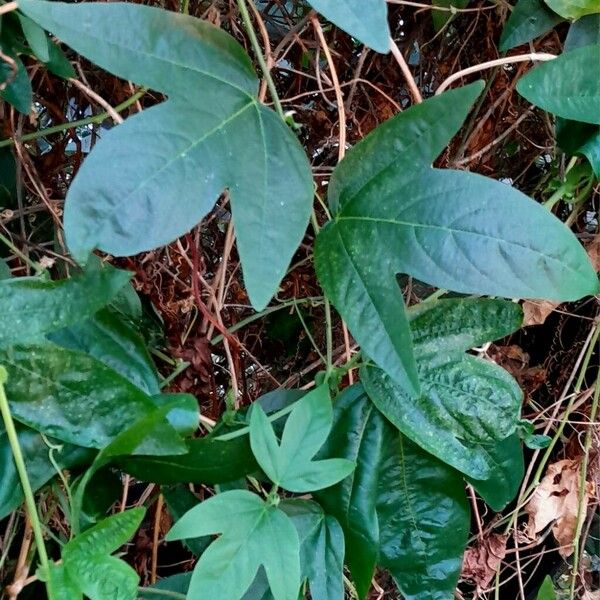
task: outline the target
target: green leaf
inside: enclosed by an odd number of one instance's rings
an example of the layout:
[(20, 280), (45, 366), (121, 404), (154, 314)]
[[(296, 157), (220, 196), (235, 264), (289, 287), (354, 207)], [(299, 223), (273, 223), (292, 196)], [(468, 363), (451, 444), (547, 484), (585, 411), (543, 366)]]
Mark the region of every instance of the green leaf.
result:
[(71, 579), (64, 565), (55, 563), (50, 563), (46, 584), (48, 593), (49, 600), (82, 600), (83, 596), (77, 583)]
[[(58, 474), (50, 459), (51, 449), (38, 432), (21, 425), (17, 425), (17, 435), (27, 468), (27, 473), (33, 490), (36, 491)], [(15, 467), (11, 449), (5, 430), (0, 426), (0, 520), (5, 517), (23, 502), (23, 494), (18, 473)], [(90, 450), (67, 444), (63, 444), (59, 449), (53, 450), (54, 459), (60, 469), (67, 469), (92, 462), (95, 453)], [(48, 442), (54, 445), (58, 444), (57, 440), (49, 439)]]
[(505, 336), (519, 328), (522, 320), (520, 307), (510, 302), (495, 300), (458, 299), (424, 303), (409, 313), (419, 376), (423, 392), (417, 399), (410, 396), (379, 368), (367, 366), (361, 370), (361, 378), (368, 394), (376, 406), (400, 431), (433, 455), (475, 479), (489, 479), (497, 468), (497, 462), (489, 454), (488, 447), (500, 442), (513, 433), (518, 425), (522, 396), (519, 386), (505, 370), (491, 362), (464, 354), (470, 347)]
[(65, 79), (76, 77), (76, 73), (74, 68), (69, 61), (61, 48), (56, 43), (49, 39), (49, 60), (44, 64), (49, 71), (58, 76)]
[(335, 518), (324, 514), (323, 510), (317, 503), (306, 500), (284, 500), (279, 506), (290, 518), (297, 530), (300, 542), (300, 550), (301, 572), (302, 579), (308, 579), (312, 600), (344, 600), (343, 568), (344, 560), (344, 536), (340, 525)]
[(326, 440), (332, 425), (333, 414), (328, 385), (323, 384), (299, 400), (288, 418), (279, 445), (272, 426), (259, 404), (254, 405), (251, 415), (250, 428), (250, 442), (252, 450), (260, 466), (273, 483), (291, 492), (302, 493), (328, 487), (346, 477), (354, 467), (352, 463), (343, 459), (331, 459), (324, 461), (313, 461), (314, 456)]
[(222, 535), (208, 547), (196, 565), (188, 593), (188, 599), (192, 600), (199, 597), (237, 599), (241, 598), (254, 579), (260, 566), (263, 565), (275, 600), (297, 600), (300, 581), (299, 539), (294, 526), (288, 517), (281, 510), (262, 501), (258, 496), (247, 491), (237, 490), (222, 493), (203, 502), (186, 513), (173, 527), (166, 537), (167, 541), (217, 534)]
[(54, 343), (68, 349), (81, 351), (95, 358), (127, 379), (147, 394), (153, 395), (161, 393), (155, 368), (142, 337), (115, 311), (109, 308), (105, 308), (86, 321), (79, 322), (67, 328), (52, 333), (47, 337)]
[(124, 471), (141, 480), (166, 485), (172, 485), (178, 483), (203, 483), (212, 485), (226, 483), (236, 480), (259, 469), (250, 447), (248, 436), (241, 436), (228, 441), (220, 441), (206, 437), (186, 441), (187, 449), (186, 454), (180, 455), (156, 457), (141, 457), (122, 459), (118, 461), (120, 466)]
[(564, 118), (600, 125), (600, 81), (594, 68), (600, 60), (600, 44), (594, 44), (565, 53), (553, 60), (544, 63), (534, 68), (517, 83), (518, 92), (532, 103), (547, 111)]
[(45, 280), (35, 277), (23, 277), (0, 281), (0, 345), (5, 346), (12, 343), (23, 343), (90, 317), (114, 298), (130, 279), (131, 273), (106, 265), (102, 268), (89, 268), (82, 273), (71, 278), (57, 281)]
[(510, 15), (510, 16), (503, 29), (500, 41), (500, 52), (506, 52), (512, 48), (529, 42), (549, 31), (564, 20), (561, 16), (550, 10), (543, 0), (518, 0)]
[(336, 401), (334, 427), (325, 448), (324, 456), (341, 455), (356, 462), (357, 468), (352, 475), (335, 486), (319, 493), (318, 497), (325, 510), (339, 520), (344, 530), (346, 545), (346, 559), (361, 599), (366, 597), (376, 564), (389, 570), (407, 600), (451, 599), (457, 582), (469, 528), (469, 510), (461, 477), (457, 472), (423, 451), (400, 434), (377, 410), (364, 393), (359, 384), (344, 392)]
[(587, 15), (600, 13), (600, 0), (545, 0), (548, 6), (555, 12), (565, 18), (575, 20)]
[(137, 530), (145, 514), (145, 508), (135, 508), (109, 517), (73, 539), (62, 549), (62, 557), (65, 568), (70, 579), (75, 582), (81, 591), (92, 600), (104, 600), (108, 598), (115, 600), (136, 600), (139, 578), (136, 572), (125, 562), (109, 555), (123, 545)]
[(40, 345), (16, 346), (0, 350), (0, 362), (7, 370), (9, 375), (6, 390), (14, 418), (38, 431), (65, 441), (85, 447), (102, 448), (131, 424), (155, 410), (155, 406), (149, 397), (124, 378), (95, 359), (83, 353), (63, 349), (49, 343)]
[(50, 41), (44, 29), (42, 28), (29, 18), (19, 12), (17, 13), (23, 33), (32, 51), (41, 62), (47, 63), (50, 59), (50, 51), (49, 49)]
[(405, 169), (407, 160), (410, 160), (410, 168), (430, 166), (458, 131), (469, 113), (473, 104), (484, 88), (484, 83), (480, 81), (433, 97), (398, 114), (380, 125), (350, 150), (344, 159), (334, 170), (328, 188), (328, 203), (334, 213), (358, 196), (365, 192), (379, 177)]
[[(440, 31), (456, 14), (449, 11), (432, 10), (432, 17), (435, 30)], [(463, 9), (467, 7), (469, 3), (469, 0), (433, 0), (432, 5), (445, 8), (454, 8)]]
[(550, 576), (546, 576), (539, 590), (537, 595), (536, 600), (556, 600), (556, 594), (554, 589), (552, 580)]
[(489, 479), (483, 480), (478, 480), (467, 478), (479, 494), (495, 512), (500, 512), (516, 497), (524, 475), (524, 458), (519, 435), (513, 434), (495, 445), (490, 447), (482, 447), (488, 454), (488, 462), (491, 466)]
[[(179, 573), (160, 580), (153, 586), (148, 587), (153, 592), (147, 596), (154, 600), (172, 600), (177, 597), (171, 593), (181, 594), (184, 599), (187, 592), (192, 575), (191, 571), (190, 573)], [(158, 593), (159, 590), (163, 590), (167, 593), (163, 594)], [(146, 597), (146, 595), (141, 591), (141, 597)]]
[(11, 104), (18, 111), (25, 115), (29, 114), (33, 101), (33, 94), (31, 84), (25, 67), (19, 56), (4, 44), (0, 43), (0, 50), (14, 61), (16, 72), (13, 71), (13, 67), (4, 61), (0, 61), (0, 88), (4, 83), (7, 86), (0, 90), (0, 98)]
[(327, 19), (374, 50), (381, 53), (388, 53), (390, 49), (390, 31), (388, 23), (386, 0), (309, 0), (310, 4)]
[[(26, 14), (84, 56), (114, 74), (169, 95), (170, 100), (136, 115), (102, 137), (70, 186), (65, 207), (65, 228), (67, 243), (74, 257), (82, 263), (94, 247), (115, 255), (131, 255), (172, 241), (193, 227), (209, 211), (226, 187), (229, 191), (244, 279), (253, 306), (260, 311), (274, 294), (304, 234), (311, 209), (313, 192), (311, 171), (304, 152), (295, 136), (274, 112), (259, 104), (255, 96), (258, 83), (246, 53), (232, 37), (210, 24), (191, 17), (141, 5), (122, 3), (96, 3), (74, 4), (36, 0), (24, 0), (19, 6)], [(114, 178), (115, 164), (119, 166), (120, 177)], [(142, 213), (144, 226), (139, 226)]]

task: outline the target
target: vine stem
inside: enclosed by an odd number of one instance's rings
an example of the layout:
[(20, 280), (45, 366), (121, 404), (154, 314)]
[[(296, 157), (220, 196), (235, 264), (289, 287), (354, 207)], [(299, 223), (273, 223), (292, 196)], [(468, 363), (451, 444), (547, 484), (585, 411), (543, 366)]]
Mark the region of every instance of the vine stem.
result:
[(25, 499), (25, 504), (34, 535), (38, 551), (41, 566), (44, 573), (49, 575), (50, 563), (46, 550), (41, 525), (38, 514), (34, 496), (28, 476), (23, 456), (18, 439), (4, 387), (7, 380), (7, 373), (4, 367), (0, 366), (0, 410), (4, 423), (8, 439), (19, 476)]
[(236, 0), (237, 4), (239, 10), (256, 57), (268, 86), (276, 111), (283, 121), (285, 121), (285, 116), (281, 102), (270, 70), (266, 62), (255, 31), (253, 27), (251, 18), (247, 7), (246, 0)]
[(423, 101), (422, 95), (418, 87), (410, 69), (402, 53), (392, 37), (390, 37), (390, 49), (402, 72), (408, 87), (415, 103), (418, 104)]
[(0, 15), (2, 15), (13, 11), (17, 9), (19, 7), (18, 6), (17, 2), (13, 1), (14, 2), (9, 2), (0, 6)]
[(434, 95), (438, 95), (445, 91), (452, 83), (465, 76), (494, 67), (509, 64), (532, 61), (547, 61), (554, 60), (558, 56), (548, 53), (531, 53), (527, 54), (507, 57), (505, 57), (488, 61), (466, 68), (451, 75), (445, 80), (441, 84), (436, 91)]

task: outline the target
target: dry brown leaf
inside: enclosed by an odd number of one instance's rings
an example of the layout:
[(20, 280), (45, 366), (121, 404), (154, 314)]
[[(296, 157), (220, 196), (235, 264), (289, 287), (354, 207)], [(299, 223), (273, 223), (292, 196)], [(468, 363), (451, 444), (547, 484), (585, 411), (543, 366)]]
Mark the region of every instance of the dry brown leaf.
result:
[(591, 262), (597, 272), (600, 272), (600, 234), (594, 237), (594, 238), (586, 247), (587, 252)]
[(547, 318), (559, 304), (543, 300), (535, 300), (523, 302), (522, 306), (524, 314), (523, 326), (539, 325), (544, 323)]
[(487, 589), (495, 576), (506, 553), (506, 545), (508, 536), (497, 534), (491, 534), (490, 536), (479, 542), (476, 546), (470, 547), (465, 552), (462, 569), (462, 578), (472, 581), (477, 585), (478, 589)]
[(579, 497), (580, 477), (580, 470), (581, 464), (579, 460), (562, 460), (548, 466), (546, 474), (534, 493), (525, 510), (529, 516), (528, 533), (532, 539), (536, 539), (538, 534), (551, 524), (553, 534), (560, 546), (559, 553), (564, 557), (570, 556), (573, 551), (572, 545), (576, 529), (579, 506), (581, 505), (582, 515), (586, 513), (589, 500), (594, 494), (595, 488), (593, 482), (587, 482), (581, 502)]

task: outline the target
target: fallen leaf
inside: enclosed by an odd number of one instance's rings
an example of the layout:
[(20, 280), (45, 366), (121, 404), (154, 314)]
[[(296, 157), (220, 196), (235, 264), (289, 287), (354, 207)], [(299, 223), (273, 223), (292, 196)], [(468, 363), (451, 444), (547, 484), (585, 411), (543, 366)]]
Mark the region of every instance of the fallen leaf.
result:
[(524, 301), (522, 306), (524, 314), (523, 326), (540, 325), (544, 323), (549, 315), (559, 306), (559, 304), (543, 300), (535, 300), (529, 301)]
[(462, 578), (474, 582), (479, 590), (487, 589), (494, 578), (506, 553), (506, 544), (509, 536), (498, 534), (492, 534), (483, 540), (479, 541), (477, 545), (468, 548), (465, 552), (462, 569)]
[(585, 247), (591, 262), (597, 272), (600, 272), (600, 234), (595, 236), (593, 240)]
[(583, 498), (579, 499), (580, 476), (581, 462), (577, 460), (562, 460), (548, 466), (546, 474), (534, 493), (530, 501), (524, 509), (529, 516), (528, 534), (532, 539), (536, 539), (538, 534), (551, 524), (553, 534), (559, 545), (559, 553), (564, 557), (570, 556), (573, 551), (572, 545), (576, 529), (579, 506), (581, 505), (582, 515), (586, 513), (589, 500), (595, 493), (594, 482), (586, 481)]

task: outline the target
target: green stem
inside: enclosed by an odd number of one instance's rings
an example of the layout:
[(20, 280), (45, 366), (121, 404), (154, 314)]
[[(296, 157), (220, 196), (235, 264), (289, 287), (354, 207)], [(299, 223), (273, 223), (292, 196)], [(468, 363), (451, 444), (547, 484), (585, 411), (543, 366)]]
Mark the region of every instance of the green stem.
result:
[(329, 300), (325, 297), (324, 309), (325, 307), (326, 331), (326, 366), (328, 375), (332, 372), (333, 368), (333, 336), (332, 325), (331, 306)]
[(0, 241), (6, 245), (11, 251), (27, 265), (31, 268), (38, 274), (44, 271), (44, 268), (39, 264), (33, 261), (16, 247), (9, 239), (2, 234), (0, 234)]
[[(110, 116), (107, 112), (103, 112), (96, 115), (46, 128), (32, 133), (26, 134), (19, 138), (20, 143), (30, 141), (44, 137), (70, 129), (92, 124), (100, 124)], [(148, 91), (145, 87), (134, 94), (129, 98), (115, 107), (115, 112), (121, 112), (133, 104), (138, 100)], [(15, 144), (15, 140), (11, 138), (0, 140), (0, 148), (13, 145)]]
[(275, 84), (270, 71), (267, 65), (255, 31), (253, 27), (251, 18), (246, 4), (246, 0), (237, 0), (237, 5), (239, 10), (258, 62), (269, 89), (276, 111), (283, 121), (285, 121), (285, 116), (281, 102), (279, 98)]
[(8, 439), (19, 476), (25, 499), (26, 510), (30, 520), (36, 543), (40, 561), (41, 567), (45, 575), (49, 574), (50, 565), (44, 542), (41, 524), (38, 515), (34, 495), (27, 473), (25, 463), (18, 439), (4, 387), (7, 380), (7, 373), (4, 367), (0, 367), (0, 410), (4, 423)]

